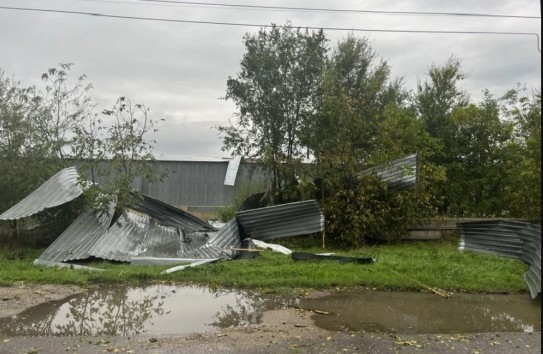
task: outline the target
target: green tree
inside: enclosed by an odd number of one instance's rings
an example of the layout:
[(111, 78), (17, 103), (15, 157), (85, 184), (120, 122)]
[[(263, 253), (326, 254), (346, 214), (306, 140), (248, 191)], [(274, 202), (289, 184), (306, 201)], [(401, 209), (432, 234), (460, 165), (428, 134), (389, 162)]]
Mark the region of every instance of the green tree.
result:
[(43, 111), (42, 100), (33, 87), (22, 88), (20, 83), (9, 77), (0, 70), (0, 176), (0, 212), (7, 209), (27, 195), (37, 186), (51, 176), (59, 165), (57, 160), (50, 155), (47, 143), (41, 139), (41, 133), (35, 123)]
[(236, 78), (229, 77), (225, 99), (235, 102), (238, 111), (230, 125), (217, 127), (223, 138), (223, 150), (233, 150), (234, 154), (261, 159), (270, 173), (272, 202), (281, 202), (287, 199), (283, 192), (293, 177), (292, 166), (296, 159), (303, 157), (304, 151), (299, 134), (315, 112), (315, 104), (318, 94), (326, 51), (325, 44), (326, 40), (322, 31), (316, 32), (303, 31), (299, 28), (295, 29), (288, 23), (281, 27), (274, 25), (269, 29), (262, 29), (256, 34), (248, 34), (244, 37), (245, 53), (241, 62), (241, 68)]
[(100, 188), (100, 192), (115, 197), (118, 209), (123, 209), (141, 201), (141, 194), (134, 189), (133, 185), (136, 180), (144, 179), (148, 183), (153, 183), (159, 181), (165, 176), (164, 172), (158, 171), (153, 163), (154, 159), (153, 150), (156, 141), (147, 139), (148, 134), (157, 132), (157, 121), (149, 117), (149, 109), (143, 104), (134, 104), (127, 97), (120, 97), (111, 110), (103, 110), (102, 114), (111, 119), (107, 128), (107, 134), (103, 145), (98, 146), (98, 151), (103, 147), (103, 153), (108, 159), (106, 174), (106, 183)]
[(506, 171), (505, 176), (505, 185), (503, 208), (510, 216), (526, 218), (541, 221), (541, 91), (537, 90), (530, 95), (523, 95), (522, 90), (516, 89), (510, 91), (506, 97), (508, 101), (504, 116), (514, 124), (514, 135), (505, 148), (505, 155), (504, 162)]
[[(368, 40), (348, 37), (338, 44), (327, 64), (324, 76), (321, 102), (318, 113), (313, 120), (305, 137), (316, 158), (318, 175), (321, 189), (320, 196), (327, 218), (326, 223), (327, 237), (330, 242), (359, 247), (369, 238), (394, 240), (405, 234), (408, 223), (428, 209), (430, 194), (424, 194), (425, 198), (416, 198), (415, 191), (390, 192), (386, 184), (373, 176), (361, 176), (361, 171), (376, 164), (392, 160), (423, 149), (430, 150), (431, 140), (414, 113), (405, 103), (407, 97), (399, 79), (391, 80), (389, 68), (385, 61), (379, 59)], [(433, 175), (433, 170), (426, 168), (424, 174)]]
[(428, 79), (424, 82), (419, 82), (417, 86), (417, 93), (415, 99), (415, 105), (427, 131), (433, 136), (442, 140), (443, 150), (447, 151), (449, 141), (447, 139), (452, 133), (454, 129), (450, 119), (450, 115), (456, 107), (461, 107), (466, 106), (469, 102), (469, 98), (466, 92), (458, 87), (459, 83), (468, 76), (461, 71), (461, 62), (456, 56), (451, 56), (443, 66), (432, 65), (429, 70), (428, 75)]
[[(469, 98), (466, 92), (458, 86), (468, 76), (462, 72), (460, 59), (453, 55), (442, 65), (433, 65), (429, 68), (427, 81), (417, 83), (417, 91), (413, 100), (413, 104), (424, 127), (436, 143), (433, 154), (429, 158), (431, 163), (447, 170), (454, 162), (458, 143), (456, 139), (455, 125), (450, 117), (455, 108), (468, 106)], [(437, 183), (435, 192), (438, 199), (442, 201), (440, 209), (441, 214), (446, 212), (450, 209), (449, 187), (443, 180), (442, 184)]]
[[(132, 104), (130, 99), (120, 97), (112, 109), (103, 111), (101, 117), (92, 112), (95, 107), (88, 95), (92, 86), (85, 83), (86, 77), (81, 75), (73, 84), (68, 74), (73, 64), (59, 64), (58, 68), (51, 68), (42, 77), (45, 87), (44, 94), (34, 87), (22, 88), (20, 84), (0, 71), (0, 169), (3, 177), (0, 181), (0, 211), (4, 211), (22, 199), (52, 175), (68, 165), (78, 164), (82, 182), (87, 188), (85, 192), (86, 200), (94, 206), (103, 208), (114, 197), (120, 209), (138, 201), (139, 193), (132, 193), (132, 186), (137, 179), (146, 179), (150, 184), (164, 176), (152, 166), (154, 141), (148, 141), (148, 134), (156, 131), (156, 121), (149, 117), (149, 111), (143, 104)], [(99, 176), (104, 177), (100, 186), (95, 183)], [(84, 182), (90, 178), (92, 183), (88, 185)]]
[(503, 159), (504, 147), (511, 137), (512, 129), (510, 122), (502, 121), (500, 113), (503, 100), (494, 98), (489, 92), (485, 91), (483, 100), (477, 105), (471, 104), (466, 107), (458, 107), (451, 113), (451, 123), (454, 127), (453, 138), (455, 142), (454, 149), (449, 150), (450, 156), (446, 165), (447, 171), (447, 180), (446, 184), (447, 196), (450, 201), (449, 213), (456, 215), (479, 216), (485, 216), (500, 215), (504, 209), (503, 200), (505, 167)]

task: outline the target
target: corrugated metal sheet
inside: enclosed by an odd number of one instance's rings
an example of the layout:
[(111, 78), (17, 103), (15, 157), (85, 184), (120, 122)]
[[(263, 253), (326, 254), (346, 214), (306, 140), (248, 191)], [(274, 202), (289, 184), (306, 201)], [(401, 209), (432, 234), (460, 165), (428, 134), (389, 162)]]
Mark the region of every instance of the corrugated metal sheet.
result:
[(541, 292), (541, 226), (525, 222), (504, 220), (490, 220), (488, 221), (462, 222), (457, 224), (461, 232), (459, 249), (491, 254), (522, 260), (530, 265), (528, 272), (523, 276), (530, 290), (533, 299)]
[(297, 202), (250, 210), (237, 212), (235, 216), (240, 226), (240, 233), (243, 238), (252, 238), (264, 240), (322, 232), (324, 228), (324, 214), (316, 200), (309, 200), (307, 201)]
[(117, 221), (112, 224), (107, 233), (102, 236), (90, 250), (89, 254), (97, 258), (115, 261), (130, 262), (131, 257), (141, 254), (144, 250), (143, 241), (146, 235), (150, 225), (150, 216), (138, 213), (127, 209), (119, 218)]
[(0, 220), (15, 220), (33, 215), (45, 209), (52, 208), (73, 200), (82, 194), (83, 190), (79, 184), (79, 175), (75, 167), (70, 167), (62, 170), (57, 173), (26, 197), (18, 203), (0, 215)]
[(140, 205), (134, 206), (134, 210), (147, 215), (155, 219), (160, 224), (188, 231), (215, 230), (213, 226), (189, 213), (163, 202), (143, 194), (143, 201)]
[(233, 257), (238, 253), (230, 250), (233, 248), (239, 248), (241, 245), (241, 239), (237, 221), (235, 218), (231, 220), (218, 231), (210, 237), (209, 243), (214, 245), (224, 250)]
[(241, 160), (241, 158), (239, 155), (229, 162), (225, 177), (224, 184), (225, 185), (230, 186), (234, 186), (235, 184), (236, 179), (239, 167)]
[(412, 154), (385, 164), (378, 165), (360, 172), (361, 176), (372, 174), (377, 175), (381, 180), (386, 182), (389, 189), (408, 189), (416, 186), (417, 154)]
[(113, 202), (108, 211), (99, 216), (94, 211), (89, 210), (81, 214), (38, 258), (39, 261), (58, 262), (62, 262), (86, 259), (91, 256), (89, 252), (96, 243), (107, 231), (112, 219), (114, 208)]

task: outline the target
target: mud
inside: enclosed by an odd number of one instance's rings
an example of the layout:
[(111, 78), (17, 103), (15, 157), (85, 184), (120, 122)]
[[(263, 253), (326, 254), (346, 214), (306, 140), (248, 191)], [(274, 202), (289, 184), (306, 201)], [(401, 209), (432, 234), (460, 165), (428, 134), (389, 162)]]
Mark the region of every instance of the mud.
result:
[[(80, 336), (62, 337), (54, 336), (4, 337), (0, 338), (0, 353), (109, 353), (307, 353), (480, 353), (541, 353), (541, 332), (526, 333), (518, 332), (473, 333), (469, 334), (458, 333), (438, 334), (397, 334), (348, 330), (329, 330), (317, 327), (313, 317), (318, 315), (311, 311), (300, 309), (287, 308), (283, 309), (266, 311), (260, 323), (244, 327), (235, 327), (202, 333), (196, 333), (184, 335), (150, 335), (142, 334), (126, 336)], [(14, 287), (0, 287), (0, 315), (4, 317), (19, 313), (31, 306), (79, 293), (85, 289), (76, 286), (34, 285), (20, 284)]]

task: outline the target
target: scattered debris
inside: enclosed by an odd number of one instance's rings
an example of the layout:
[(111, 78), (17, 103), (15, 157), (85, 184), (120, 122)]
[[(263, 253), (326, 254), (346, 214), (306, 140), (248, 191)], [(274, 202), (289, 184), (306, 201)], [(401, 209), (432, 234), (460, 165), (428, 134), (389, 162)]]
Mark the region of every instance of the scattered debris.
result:
[(267, 243), (263, 241), (259, 240), (250, 239), (250, 243), (251, 242), (253, 246), (264, 249), (269, 249), (283, 254), (288, 255), (292, 254), (292, 250), (280, 245)]
[(79, 270), (96, 271), (104, 271), (104, 269), (97, 268), (86, 266), (74, 264), (65, 263), (61, 262), (57, 262), (43, 261), (39, 259), (35, 259), (33, 263), (35, 265), (41, 265), (49, 267), (54, 267), (67, 268)]
[(338, 256), (331, 254), (316, 254), (300, 252), (292, 252), (291, 256), (293, 260), (297, 261), (302, 260), (330, 260), (337, 261), (340, 263), (350, 263), (365, 264), (369, 264), (373, 263), (377, 260), (373, 258), (356, 257)]
[(219, 260), (219, 258), (214, 258), (216, 259), (210, 259), (198, 261), (185, 265), (178, 266), (171, 268), (168, 269), (160, 273), (163, 274), (168, 274), (182, 270), (183, 270), (189, 267), (195, 267), (201, 265), (210, 263), (215, 262)]

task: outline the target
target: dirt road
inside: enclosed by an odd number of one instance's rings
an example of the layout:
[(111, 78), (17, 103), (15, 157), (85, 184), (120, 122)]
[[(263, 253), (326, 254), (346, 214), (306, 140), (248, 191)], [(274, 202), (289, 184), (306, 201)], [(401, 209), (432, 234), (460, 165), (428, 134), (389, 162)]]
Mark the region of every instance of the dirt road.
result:
[[(299, 309), (285, 309), (265, 312), (262, 324), (246, 328), (232, 328), (227, 330), (180, 336), (155, 336), (107, 337), (103, 336), (75, 337), (24, 337), (0, 338), (0, 353), (19, 353), (23, 354), (40, 353), (176, 353), (472, 353), (541, 353), (541, 333), (497, 333), (409, 335), (346, 331), (332, 332), (315, 327), (311, 318), (314, 314)], [(30, 285), (20, 284), (14, 287), (0, 287), (0, 317), (10, 316), (38, 303), (62, 298), (84, 290), (75, 286), (39, 285)]]

